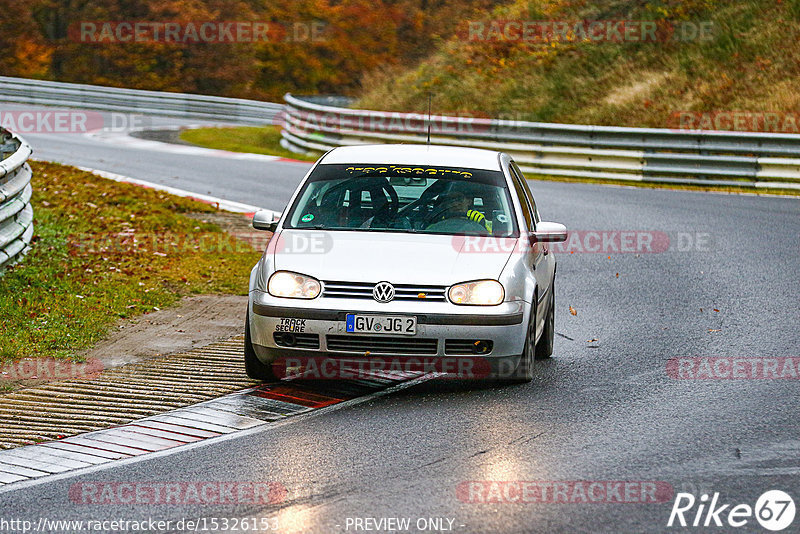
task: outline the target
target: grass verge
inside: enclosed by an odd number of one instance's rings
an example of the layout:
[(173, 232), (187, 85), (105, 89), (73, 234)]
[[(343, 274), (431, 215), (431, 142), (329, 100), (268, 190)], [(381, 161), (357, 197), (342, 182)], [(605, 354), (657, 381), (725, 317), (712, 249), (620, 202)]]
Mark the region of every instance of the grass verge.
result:
[[(461, 114), (546, 122), (685, 129), (680, 119), (682, 112), (694, 112), (712, 118), (723, 112), (753, 113), (746, 125), (724, 123), (703, 129), (757, 130), (778, 133), (798, 133), (797, 114), (800, 104), (797, 80), (800, 75), (800, 49), (796, 45), (800, 32), (800, 0), (680, 0), (660, 1), (608, 0), (581, 1), (563, 0), (508, 0), (475, 24), (482, 29), (468, 37), (466, 20), (461, 33), (437, 43), (437, 50), (411, 67), (389, 67), (362, 79), (363, 93), (355, 108), (423, 112), (432, 93), (432, 107), (436, 114)], [(571, 37), (535, 30), (527, 38), (505, 37), (499, 21), (544, 21), (580, 29), (590, 21), (647, 21), (657, 23), (656, 39), (614, 38), (606, 34), (573, 32)], [(772, 126), (758, 116), (765, 112), (779, 117)], [(689, 125), (702, 123), (697, 117)]]
[(0, 281), (0, 364), (28, 357), (69, 358), (103, 338), (117, 319), (131, 317), (171, 305), (184, 295), (202, 293), (247, 294), (248, 273), (261, 255), (248, 244), (234, 238), (215, 225), (188, 214), (211, 213), (216, 209), (199, 202), (128, 184), (113, 182), (75, 168), (52, 163), (30, 162), (33, 169), (33, 202), (35, 213), (35, 235), (32, 249), (22, 262), (6, 270)]
[(280, 126), (267, 126), (264, 127), (199, 128), (183, 130), (180, 135), (181, 140), (203, 147), (231, 151), (271, 155), (293, 159), (313, 162), (318, 159), (320, 155), (304, 155), (295, 153), (285, 149), (280, 144)]

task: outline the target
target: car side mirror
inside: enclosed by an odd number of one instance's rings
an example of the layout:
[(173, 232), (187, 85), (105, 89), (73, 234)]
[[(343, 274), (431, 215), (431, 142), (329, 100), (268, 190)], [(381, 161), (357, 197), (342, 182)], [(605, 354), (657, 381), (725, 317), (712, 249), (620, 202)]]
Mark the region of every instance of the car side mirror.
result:
[(278, 219), (273, 219), (273, 213), (265, 210), (261, 210), (254, 213), (252, 224), (255, 229), (269, 231), (274, 233), (277, 229)]
[(538, 242), (564, 242), (567, 238), (567, 227), (559, 223), (542, 221), (536, 224), (536, 230), (531, 233), (531, 240)]

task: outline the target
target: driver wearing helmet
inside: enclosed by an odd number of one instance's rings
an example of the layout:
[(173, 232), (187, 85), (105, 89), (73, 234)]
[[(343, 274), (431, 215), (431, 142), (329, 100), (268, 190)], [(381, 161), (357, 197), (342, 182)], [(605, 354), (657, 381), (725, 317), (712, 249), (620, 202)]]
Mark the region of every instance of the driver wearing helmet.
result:
[(440, 215), (435, 222), (451, 218), (465, 218), (481, 225), (491, 234), (492, 228), (492, 222), (486, 219), (483, 213), (473, 209), (474, 198), (478, 192), (464, 187), (458, 187), (459, 184), (453, 184), (447, 192), (441, 194), (442, 202), (439, 211)]

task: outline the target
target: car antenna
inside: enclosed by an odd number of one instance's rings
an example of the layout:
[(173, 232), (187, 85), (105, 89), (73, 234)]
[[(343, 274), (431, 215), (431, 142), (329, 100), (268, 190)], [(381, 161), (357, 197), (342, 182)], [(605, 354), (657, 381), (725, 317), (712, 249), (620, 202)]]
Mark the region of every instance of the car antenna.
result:
[(430, 145), (431, 125), (431, 102), (432, 92), (429, 91), (428, 100), (428, 113), (427, 136), (427, 145)]

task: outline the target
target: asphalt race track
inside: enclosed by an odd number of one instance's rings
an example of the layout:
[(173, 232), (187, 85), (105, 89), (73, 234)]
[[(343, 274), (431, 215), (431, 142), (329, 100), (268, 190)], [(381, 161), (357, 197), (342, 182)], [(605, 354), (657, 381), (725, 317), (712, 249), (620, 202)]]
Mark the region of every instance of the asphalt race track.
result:
[[(147, 148), (150, 144), (131, 138), (124, 131), (90, 136), (77, 133), (35, 133), (22, 135), (34, 148), (33, 158), (88, 167), (204, 194), (210, 194), (224, 199), (253, 204), (258, 197), (262, 208), (281, 210), (308, 167), (307, 163), (276, 161), (266, 168), (260, 160), (234, 159), (235, 164), (231, 165), (231, 158), (221, 158), (212, 151), (199, 150), (192, 154), (175, 153), (176, 147), (161, 143), (161, 151)], [(120, 114), (132, 125), (149, 128), (161, 128), (199, 123), (180, 119)], [(0, 103), (0, 111), (45, 110), (50, 108), (6, 103)], [(200, 121), (205, 125), (223, 125), (207, 121)]]
[[(528, 385), (498, 387), (445, 379), (433, 380), (364, 402), (291, 418), (283, 424), (255, 429), (186, 447), (10, 487), (0, 493), (0, 517), (23, 519), (171, 520), (170, 531), (190, 530), (181, 520), (204, 518), (208, 527), (212, 519), (267, 518), (281, 532), (387, 532), (392, 528), (388, 518), (409, 518), (410, 526), (400, 532), (641, 532), (707, 531), (764, 532), (752, 516), (744, 527), (666, 527), (677, 492), (714, 495), (730, 508), (740, 503), (754, 506), (761, 493), (775, 489), (800, 497), (800, 381), (786, 369), (800, 359), (798, 319), (800, 315), (800, 199), (765, 197), (530, 181), (543, 218), (566, 224), (581, 240), (567, 242), (570, 251), (558, 254), (555, 357), (536, 364), (536, 378)], [(309, 165), (153, 151), (83, 135), (27, 135), (37, 158), (87, 166), (202, 193), (280, 210)], [(282, 502), (271, 504), (77, 504), (69, 489), (80, 483), (166, 483), (202, 481), (277, 482), (288, 490)], [(703, 374), (668, 360), (678, 358), (722, 358), (734, 379), (712, 379), (722, 373)], [(569, 487), (568, 498), (522, 499), (517, 484), (490, 484), (486, 481), (532, 481), (539, 488)], [(660, 487), (658, 502), (617, 502), (610, 487), (614, 481), (628, 483), (628, 501), (640, 500), (642, 487)], [(606, 498), (594, 503), (573, 494), (578, 481), (604, 488)], [(622, 231), (648, 236), (655, 246), (619, 250)], [(778, 359), (778, 372), (747, 373), (753, 358)], [(175, 119), (153, 119), (154, 125), (183, 124)], [(800, 517), (784, 532), (799, 531)], [(693, 522), (697, 505), (685, 517)]]

